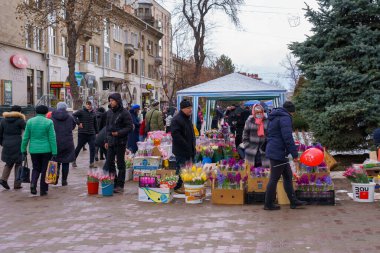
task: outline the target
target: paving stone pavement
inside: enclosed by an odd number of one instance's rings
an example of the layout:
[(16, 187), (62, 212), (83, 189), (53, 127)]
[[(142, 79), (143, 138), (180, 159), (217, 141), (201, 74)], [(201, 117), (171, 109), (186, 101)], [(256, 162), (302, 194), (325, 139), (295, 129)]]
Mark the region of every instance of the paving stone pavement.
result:
[[(209, 198), (202, 205), (186, 205), (183, 199), (176, 199), (170, 204), (141, 203), (137, 201), (137, 183), (128, 182), (124, 193), (112, 197), (90, 196), (86, 194), (86, 176), (88, 165), (88, 151), (84, 151), (78, 159), (78, 169), (70, 168), (69, 187), (50, 186), (48, 196), (31, 196), (28, 183), (20, 191), (0, 189), (0, 253), (17, 252), (55, 252), (59, 253), (76, 252), (214, 252), (324, 252), (353, 252), (380, 252), (380, 223), (378, 219), (380, 208), (379, 203), (355, 203), (347, 198), (347, 193), (337, 193), (337, 206), (308, 206), (302, 209), (292, 210), (287, 206), (283, 206), (281, 210), (272, 212), (264, 211), (261, 205), (228, 206), (212, 205)], [(349, 190), (350, 186), (344, 179), (335, 179), (336, 188)], [(0, 162), (0, 173), (4, 164)], [(11, 179), (9, 183), (13, 186)]]

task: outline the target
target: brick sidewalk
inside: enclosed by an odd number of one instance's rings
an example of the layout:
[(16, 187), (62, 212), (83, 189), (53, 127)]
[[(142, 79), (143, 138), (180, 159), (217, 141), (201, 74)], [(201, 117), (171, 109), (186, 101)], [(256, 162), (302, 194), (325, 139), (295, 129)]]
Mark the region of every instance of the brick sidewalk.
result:
[[(99, 196), (87, 196), (86, 179), (89, 151), (85, 151), (79, 156), (77, 169), (71, 169), (67, 187), (56, 186), (50, 187), (48, 197), (30, 196), (29, 184), (24, 184), (22, 191), (11, 191), (0, 190), (0, 253), (17, 252), (97, 252), (101, 253), (116, 252), (295, 252), (380, 252), (380, 223), (377, 219), (380, 210), (379, 203), (368, 204), (364, 203), (356, 203), (348, 199), (347, 194), (337, 193), (338, 202), (336, 206), (311, 206), (298, 210), (290, 210), (288, 206), (283, 206), (281, 210), (276, 212), (267, 212), (262, 209), (262, 205), (226, 206), (212, 205), (209, 199), (200, 205), (186, 205), (183, 199), (176, 199), (173, 203), (165, 205), (137, 202), (137, 185), (129, 181), (126, 185), (126, 190), (124, 194), (106, 198)], [(344, 179), (335, 179), (337, 189), (349, 189), (349, 185)], [(0, 173), (4, 164), (0, 163)]]

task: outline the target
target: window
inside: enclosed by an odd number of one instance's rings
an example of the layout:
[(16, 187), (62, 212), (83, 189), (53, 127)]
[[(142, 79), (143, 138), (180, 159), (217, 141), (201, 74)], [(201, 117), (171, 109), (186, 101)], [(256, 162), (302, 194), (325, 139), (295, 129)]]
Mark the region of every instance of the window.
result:
[(153, 41), (148, 40), (147, 51), (148, 49), (148, 54), (152, 56), (153, 56), (154, 52), (153, 54), (154, 50), (153, 45)]
[(122, 34), (122, 29), (119, 27), (121, 26), (115, 25), (113, 27), (113, 37), (115, 41), (122, 42), (121, 40)]
[(131, 73), (133, 73), (137, 75), (138, 75), (138, 60), (136, 59), (131, 59)]
[(49, 42), (48, 40), (49, 52), (51, 54), (56, 54), (56, 29), (52, 27), (49, 27), (48, 30), (48, 34)]
[(80, 61), (85, 61), (86, 59), (86, 47), (85, 45), (81, 45), (80, 48)]
[(100, 63), (100, 48), (99, 47), (95, 47), (95, 64), (99, 65)]
[(155, 44), (154, 49), (154, 55), (156, 58), (159, 54), (159, 49), (158, 44)]
[(33, 40), (33, 27), (31, 25), (27, 25), (25, 28), (25, 44), (26, 48), (32, 48)]
[(128, 31), (125, 31), (125, 44), (128, 44), (129, 43), (128, 36)]
[(133, 33), (131, 33), (131, 44), (135, 47), (133, 48), (138, 48), (138, 38), (137, 34)]
[(119, 54), (114, 54), (114, 63), (115, 69), (120, 71), (121, 69), (121, 55)]
[(104, 66), (108, 68), (110, 67), (110, 48), (106, 47), (104, 49)]
[(159, 43), (158, 56), (161, 57), (162, 57), (162, 40), (160, 40)]
[(63, 57), (67, 57), (68, 50), (67, 45), (67, 37), (63, 36), (61, 38), (61, 53)]
[(37, 91), (37, 99), (40, 99), (42, 97), (43, 93), (43, 71), (37, 71), (37, 77), (36, 81)]
[(95, 47), (92, 45), (91, 44), (89, 48), (90, 50), (90, 54), (89, 58), (90, 56), (89, 61), (91, 62), (95, 62)]
[(125, 62), (125, 71), (126, 73), (130, 73), (129, 70), (129, 61), (126, 57)]
[(35, 30), (35, 49), (39, 51), (43, 51), (44, 43), (44, 33), (43, 29), (39, 28), (36, 27)]
[(148, 77), (154, 79), (155, 78), (154, 71), (154, 66), (152, 65), (148, 65)]
[(141, 71), (141, 75), (144, 76), (145, 76), (145, 63), (144, 59), (141, 59), (141, 67), (140, 65)]
[(110, 81), (103, 81), (103, 90), (109, 90), (112, 82)]
[(104, 40), (105, 46), (109, 46), (110, 38), (110, 32), (109, 23), (106, 19), (104, 22)]
[(61, 15), (62, 19), (66, 19), (66, 0), (61, 0)]

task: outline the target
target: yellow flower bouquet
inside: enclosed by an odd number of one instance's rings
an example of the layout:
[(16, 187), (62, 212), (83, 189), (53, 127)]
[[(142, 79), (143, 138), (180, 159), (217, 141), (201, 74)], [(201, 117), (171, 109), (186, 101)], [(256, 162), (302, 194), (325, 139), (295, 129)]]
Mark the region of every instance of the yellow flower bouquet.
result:
[(202, 185), (208, 180), (207, 175), (203, 168), (199, 166), (193, 165), (193, 166), (182, 169), (180, 176), (185, 184), (194, 185)]

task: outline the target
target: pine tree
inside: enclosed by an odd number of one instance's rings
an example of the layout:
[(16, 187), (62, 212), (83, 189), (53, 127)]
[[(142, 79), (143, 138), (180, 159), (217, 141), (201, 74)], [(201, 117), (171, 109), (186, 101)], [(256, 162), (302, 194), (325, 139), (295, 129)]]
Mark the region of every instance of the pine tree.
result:
[(332, 1), (318, 0), (319, 10), (314, 10), (307, 6), (305, 15), (313, 26), (312, 30), (313, 34), (302, 43), (294, 42), (289, 47), (293, 54), (299, 58), (299, 66), (307, 80), (297, 96), (296, 101), (299, 109), (310, 125), (311, 130), (318, 141), (334, 150), (348, 150), (367, 147), (367, 137), (380, 122), (380, 2), (375, 0), (338, 0)]

